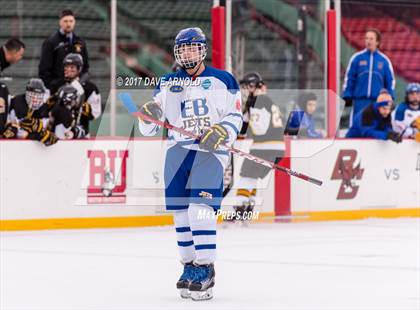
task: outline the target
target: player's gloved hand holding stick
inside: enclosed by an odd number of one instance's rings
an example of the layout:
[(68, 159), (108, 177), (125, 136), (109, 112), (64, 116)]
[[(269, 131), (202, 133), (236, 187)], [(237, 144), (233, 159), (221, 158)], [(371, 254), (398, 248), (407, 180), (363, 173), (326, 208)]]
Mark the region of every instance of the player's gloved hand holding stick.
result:
[(200, 148), (211, 152), (216, 150), (219, 146), (221, 144), (225, 143), (227, 139), (228, 133), (222, 125), (216, 124), (211, 127), (207, 129), (201, 137), (199, 146)]
[[(122, 101), (128, 112), (134, 116), (141, 118), (143, 121), (156, 124), (184, 135), (200, 141), (200, 143), (203, 138), (204, 140), (203, 146), (205, 144), (210, 144), (210, 141), (216, 141), (216, 143), (219, 139), (215, 140), (211, 139), (209, 142), (210, 135), (206, 140), (205, 138), (205, 133), (202, 138), (182, 128), (174, 126), (166, 122), (161, 121), (160, 119), (156, 119), (150, 116), (148, 112), (144, 113), (140, 111), (137, 111), (137, 107), (132, 100), (131, 96), (127, 93), (120, 93), (119, 96)], [(237, 149), (226, 145), (223, 139), (223, 143), (221, 140), (218, 144), (231, 153), (239, 155), (260, 164), (283, 172), (301, 179), (312, 183), (318, 185), (322, 185), (322, 181), (294, 171), (285, 167), (283, 167), (275, 163), (250, 154)], [(153, 102), (144, 104), (148, 107), (155, 105), (160, 106)], [(160, 118), (163, 115), (160, 114)], [(205, 141), (209, 141), (207, 143)], [(161, 114), (162, 112), (160, 109)]]
[[(140, 108), (140, 113), (144, 114), (156, 120), (160, 120), (160, 119), (162, 116), (162, 111), (160, 107), (157, 103), (153, 101), (150, 101), (146, 103)], [(143, 118), (143, 120), (146, 124), (150, 124), (151, 122)]]
[(46, 146), (50, 146), (58, 142), (58, 139), (56, 135), (52, 132), (48, 130), (44, 130), (46, 131), (43, 131), (40, 137), (40, 142), (41, 142)]

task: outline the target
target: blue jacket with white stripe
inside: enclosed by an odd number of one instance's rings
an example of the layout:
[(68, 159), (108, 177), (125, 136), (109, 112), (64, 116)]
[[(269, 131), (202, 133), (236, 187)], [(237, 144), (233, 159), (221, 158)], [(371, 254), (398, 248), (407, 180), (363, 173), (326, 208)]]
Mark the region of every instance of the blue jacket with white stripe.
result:
[(387, 89), (391, 96), (394, 98), (395, 78), (391, 61), (387, 56), (378, 50), (371, 52), (365, 49), (356, 53), (351, 57), (346, 71), (343, 89), (343, 98), (362, 99), (368, 99), (375, 100), (383, 88)]

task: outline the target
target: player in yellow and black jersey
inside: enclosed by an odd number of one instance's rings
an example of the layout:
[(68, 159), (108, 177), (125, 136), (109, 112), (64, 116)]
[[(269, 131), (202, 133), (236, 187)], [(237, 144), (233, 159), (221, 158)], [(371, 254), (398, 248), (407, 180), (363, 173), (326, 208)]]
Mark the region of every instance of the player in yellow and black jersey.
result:
[[(251, 154), (268, 160), (278, 162), (284, 155), (284, 139), (283, 135), (284, 129), (284, 122), (280, 108), (267, 95), (267, 88), (261, 76), (256, 72), (250, 72), (243, 77), (240, 81), (241, 91), (243, 98), (243, 107), (244, 123), (239, 135), (253, 140), (250, 150)], [(261, 165), (247, 159), (245, 159), (240, 170), (240, 179), (238, 183), (237, 198), (237, 204), (234, 208), (237, 213), (249, 212), (253, 210), (255, 203), (255, 198), (257, 191), (257, 184), (259, 179), (263, 179), (269, 173), (270, 168)]]
[(57, 142), (57, 138), (52, 132), (48, 130), (49, 114), (51, 107), (47, 102), (49, 94), (41, 79), (33, 78), (27, 84), (25, 93), (12, 97), (9, 110), (8, 119), (8, 123), (3, 134), (3, 138), (13, 139), (20, 138), (40, 141), (47, 146), (49, 146)]

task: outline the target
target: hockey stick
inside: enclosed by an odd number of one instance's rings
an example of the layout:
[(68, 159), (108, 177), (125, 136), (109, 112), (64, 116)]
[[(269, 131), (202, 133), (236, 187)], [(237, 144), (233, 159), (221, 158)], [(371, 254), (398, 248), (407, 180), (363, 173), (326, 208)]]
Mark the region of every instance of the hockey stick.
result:
[(230, 154), (229, 157), (229, 161), (225, 169), (224, 174), (224, 182), (223, 192), (222, 194), (225, 198), (232, 188), (233, 184), (234, 172), (234, 159), (232, 154)]
[[(83, 109), (83, 102), (85, 98), (83, 97), (85, 96), (84, 93), (82, 98), (80, 98), (81, 102), (81, 105), (79, 109), (76, 123), (76, 127), (80, 122), (81, 116)], [(86, 72), (79, 78), (79, 82), (82, 87), (83, 87), (82, 84), (86, 82), (90, 77), (90, 76), (88, 72)]]
[(399, 137), (402, 138), (405, 133), (407, 130), (407, 129), (411, 127), (411, 125), (409, 125), (405, 127), (403, 131), (399, 134)]
[[(320, 186), (322, 185), (322, 181), (316, 179), (292, 170), (281, 166), (275, 163), (247, 153), (235, 148), (227, 146), (226, 144), (221, 144), (225, 149), (231, 153), (241, 156), (259, 164), (263, 165), (272, 169), (276, 169), (290, 175), (312, 183)], [(138, 111), (138, 110), (131, 97), (129, 93), (120, 93), (119, 96), (125, 107), (131, 115), (142, 118), (142, 119), (182, 134), (191, 138), (198, 140), (200, 139), (200, 137), (182, 128), (177, 127), (170, 124), (153, 118)]]

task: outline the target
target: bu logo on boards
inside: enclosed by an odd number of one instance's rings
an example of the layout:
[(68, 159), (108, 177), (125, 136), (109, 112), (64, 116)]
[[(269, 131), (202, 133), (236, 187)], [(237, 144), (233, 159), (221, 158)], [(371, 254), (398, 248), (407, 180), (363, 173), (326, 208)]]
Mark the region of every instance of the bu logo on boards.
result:
[(105, 151), (101, 150), (89, 150), (87, 154), (89, 159), (89, 184), (87, 190), (87, 200), (88, 204), (117, 203), (126, 203), (127, 173), (127, 166), (128, 150), (109, 150)]
[(364, 172), (364, 168), (361, 168), (361, 163), (355, 164), (357, 154), (357, 150), (350, 150), (340, 150), (338, 154), (334, 169), (332, 173), (331, 180), (342, 180), (337, 197), (337, 199), (351, 199), (355, 198), (358, 192), (359, 186), (357, 180), (361, 180), (363, 176)]

